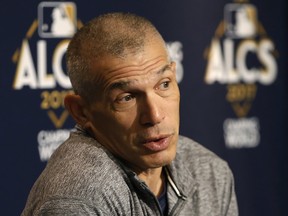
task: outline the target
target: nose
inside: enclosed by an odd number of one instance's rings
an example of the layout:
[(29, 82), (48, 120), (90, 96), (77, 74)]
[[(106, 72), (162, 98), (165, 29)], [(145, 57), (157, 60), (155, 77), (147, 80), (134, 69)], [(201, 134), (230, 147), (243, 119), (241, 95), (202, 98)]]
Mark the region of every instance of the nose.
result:
[(146, 96), (142, 98), (142, 103), (141, 103), (139, 108), (140, 114), (140, 121), (141, 125), (148, 126), (153, 126), (158, 124), (162, 122), (165, 117), (165, 114), (163, 109), (165, 105), (165, 103), (163, 104), (164, 101), (161, 101), (161, 97), (160, 97), (156, 95), (146, 95)]

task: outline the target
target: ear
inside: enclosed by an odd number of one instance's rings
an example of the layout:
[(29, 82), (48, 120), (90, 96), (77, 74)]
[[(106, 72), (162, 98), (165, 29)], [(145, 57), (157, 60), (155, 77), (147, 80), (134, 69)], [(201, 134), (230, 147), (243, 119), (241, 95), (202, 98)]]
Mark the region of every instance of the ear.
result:
[(68, 94), (70, 95), (66, 95), (64, 99), (64, 104), (66, 108), (69, 112), (70, 114), (77, 123), (78, 124), (82, 126), (84, 126), (88, 119), (85, 113), (85, 109), (86, 109), (85, 103), (82, 98), (78, 95), (72, 94)]
[(176, 62), (175, 61), (171, 61), (171, 69), (173, 72), (176, 80)]

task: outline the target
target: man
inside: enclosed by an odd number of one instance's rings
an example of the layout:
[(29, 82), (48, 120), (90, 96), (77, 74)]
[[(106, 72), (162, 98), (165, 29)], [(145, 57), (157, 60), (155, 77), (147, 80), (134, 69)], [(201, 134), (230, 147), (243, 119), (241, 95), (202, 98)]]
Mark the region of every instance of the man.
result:
[(150, 215), (238, 215), (232, 174), (226, 163), (200, 145), (189, 139), (178, 135), (179, 129), (179, 92), (175, 72), (175, 63), (170, 61), (163, 38), (150, 22), (139, 16), (123, 13), (110, 13), (92, 20), (77, 32), (68, 47), (67, 56), (68, 71), (75, 94), (65, 97), (65, 106), (77, 123), (76, 131), (71, 134), (70, 138), (55, 151), (46, 168), (33, 187), (22, 215)]

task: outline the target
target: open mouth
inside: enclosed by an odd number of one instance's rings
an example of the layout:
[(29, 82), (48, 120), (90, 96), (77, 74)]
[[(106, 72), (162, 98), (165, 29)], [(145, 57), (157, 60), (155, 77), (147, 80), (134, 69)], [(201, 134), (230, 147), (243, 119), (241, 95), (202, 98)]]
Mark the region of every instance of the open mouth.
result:
[(157, 138), (145, 139), (147, 140), (143, 141), (143, 145), (145, 148), (155, 152), (165, 150), (167, 148), (168, 148), (170, 141), (170, 136), (162, 136), (164, 137)]

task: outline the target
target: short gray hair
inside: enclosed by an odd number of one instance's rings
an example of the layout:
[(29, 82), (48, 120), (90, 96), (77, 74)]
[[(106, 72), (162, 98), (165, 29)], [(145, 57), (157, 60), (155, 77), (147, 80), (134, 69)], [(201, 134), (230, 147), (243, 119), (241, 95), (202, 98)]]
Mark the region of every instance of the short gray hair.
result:
[(93, 84), (93, 78), (91, 75), (91, 64), (103, 56), (107, 55), (116, 57), (125, 58), (126, 51), (137, 52), (143, 50), (144, 46), (148, 41), (156, 36), (158, 38), (162, 41), (165, 48), (165, 43), (160, 34), (150, 21), (140, 16), (129, 13), (121, 13), (110, 13), (102, 15), (92, 20), (82, 27), (74, 36), (69, 44), (66, 56), (68, 73), (75, 93), (88, 100), (92, 95), (96, 88)]

